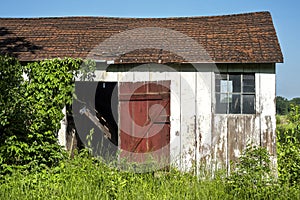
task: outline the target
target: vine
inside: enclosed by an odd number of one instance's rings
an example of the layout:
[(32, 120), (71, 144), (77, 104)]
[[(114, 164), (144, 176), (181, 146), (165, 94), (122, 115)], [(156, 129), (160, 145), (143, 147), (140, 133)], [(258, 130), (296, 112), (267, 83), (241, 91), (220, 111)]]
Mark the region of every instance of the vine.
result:
[[(63, 156), (63, 152), (57, 141), (57, 134), (60, 127), (60, 122), (63, 117), (62, 110), (64, 106), (71, 105), (74, 86), (74, 77), (79, 74), (79, 70), (82, 65), (84, 70), (80, 73), (85, 77), (90, 77), (89, 73), (87, 69), (94, 67), (94, 63), (90, 61), (83, 61), (79, 59), (66, 58), (64, 59), (56, 59), (33, 62), (28, 63), (25, 65), (20, 64), (16, 59), (1, 55), (0, 60), (0, 83), (1, 95), (0, 108), (1, 112), (0, 117), (0, 169), (2, 174), (10, 172), (15, 168), (21, 168), (32, 169), (33, 167), (54, 166)], [(22, 74), (26, 74), (28, 79), (24, 80)]]

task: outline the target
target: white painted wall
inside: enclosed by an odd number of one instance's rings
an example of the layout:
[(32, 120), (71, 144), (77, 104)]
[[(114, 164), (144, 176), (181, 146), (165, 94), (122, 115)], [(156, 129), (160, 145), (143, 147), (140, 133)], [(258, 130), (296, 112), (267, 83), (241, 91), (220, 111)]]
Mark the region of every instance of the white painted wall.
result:
[[(142, 66), (142, 70), (119, 72), (108, 72), (103, 69), (96, 70), (96, 76), (95, 81), (119, 82), (131, 82), (148, 81), (171, 80), (171, 111), (170, 148), (170, 152), (172, 164), (186, 171), (190, 169), (195, 163), (199, 169), (200, 164), (206, 164), (206, 168), (215, 169), (225, 167), (229, 169), (228, 150), (227, 138), (228, 134), (228, 129), (227, 125), (229, 118), (231, 121), (233, 116), (242, 122), (237, 122), (241, 126), (236, 128), (237, 132), (243, 133), (240, 127), (247, 127), (243, 141), (252, 141), (259, 145), (270, 140), (275, 144), (275, 129), (276, 125), (275, 114), (275, 66), (271, 64), (253, 65), (249, 66), (241, 65), (227, 65), (221, 70), (232, 72), (255, 72), (256, 84), (256, 114), (248, 116), (240, 115), (226, 115), (214, 114), (214, 104), (215, 100), (214, 87), (214, 70), (208, 65), (194, 65), (197, 72), (189, 71), (173, 71), (168, 68), (164, 69), (163, 65), (153, 65), (147, 64)], [(269, 151), (275, 153), (274, 149), (274, 145), (267, 146)], [(61, 145), (66, 142), (61, 138)], [(276, 156), (274, 156), (274, 163), (276, 163)]]
[(64, 115), (63, 119), (60, 122), (60, 128), (58, 132), (58, 141), (59, 145), (61, 145), (66, 151), (66, 146), (67, 142), (66, 140), (67, 124), (67, 120), (66, 105), (62, 110), (62, 111)]

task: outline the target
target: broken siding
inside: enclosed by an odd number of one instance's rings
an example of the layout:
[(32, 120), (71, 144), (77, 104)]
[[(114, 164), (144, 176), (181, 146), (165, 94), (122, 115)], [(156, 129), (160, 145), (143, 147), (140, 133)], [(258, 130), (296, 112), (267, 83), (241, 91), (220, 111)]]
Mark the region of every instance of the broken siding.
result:
[(255, 114), (213, 114), (212, 123), (213, 128), (212, 133), (213, 164), (212, 167), (218, 169), (225, 166), (230, 173), (230, 161), (236, 161), (248, 144), (258, 145), (266, 147), (271, 155), (274, 167), (276, 164), (276, 153), (275, 144), (276, 146), (275, 137), (276, 139), (275, 130), (276, 125), (275, 114), (275, 66), (272, 64), (257, 64), (252, 66), (242, 65), (239, 68), (237, 64), (234, 69), (229, 66), (225, 66), (220, 70), (223, 72), (255, 72), (255, 91), (256, 89), (255, 102)]
[(251, 144), (256, 140), (252, 139), (255, 138), (255, 133), (253, 136), (253, 127), (254, 123), (255, 115), (238, 115), (234, 116), (229, 116), (227, 119), (227, 162), (228, 172), (230, 172), (231, 166), (230, 168), (231, 161), (236, 162), (245, 148), (246, 148), (247, 144)]

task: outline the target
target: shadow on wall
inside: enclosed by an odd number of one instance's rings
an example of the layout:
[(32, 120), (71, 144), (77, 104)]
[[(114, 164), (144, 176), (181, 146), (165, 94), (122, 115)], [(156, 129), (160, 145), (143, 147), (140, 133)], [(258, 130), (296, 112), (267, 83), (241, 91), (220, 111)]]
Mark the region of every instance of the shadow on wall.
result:
[(6, 55), (14, 57), (18, 57), (19, 56), (21, 52), (29, 52), (33, 54), (35, 54), (35, 51), (40, 50), (43, 48), (36, 45), (35, 46), (32, 42), (28, 41), (23, 37), (15, 36), (14, 33), (13, 33), (6, 28), (4, 27), (0, 27), (0, 54), (2, 55)]

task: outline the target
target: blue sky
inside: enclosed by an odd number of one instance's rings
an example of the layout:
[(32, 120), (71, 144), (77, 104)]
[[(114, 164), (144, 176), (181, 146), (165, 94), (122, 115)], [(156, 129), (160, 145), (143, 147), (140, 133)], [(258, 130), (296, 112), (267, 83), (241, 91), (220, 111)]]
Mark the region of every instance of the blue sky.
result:
[(69, 16), (103, 16), (126, 17), (154, 17), (187, 16), (202, 16), (231, 14), (258, 11), (270, 11), (272, 15), (274, 23), (283, 53), (285, 62), (282, 64), (277, 64), (277, 95), (283, 96), (289, 98), (300, 97), (300, 68), (298, 59), (300, 56), (300, 41), (298, 37), (300, 30), (300, 1), (292, 0), (218, 0), (188, 0), (184, 1), (170, 0), (118, 0), (120, 1), (112, 0), (103, 1), (97, 0), (51, 0), (53, 1), (29, 0), (24, 1), (16, 0), (6, 0), (1, 2), (1, 6), (0, 17), (36, 17)]

